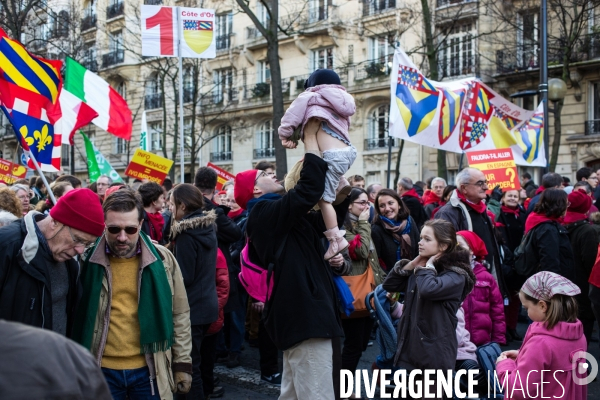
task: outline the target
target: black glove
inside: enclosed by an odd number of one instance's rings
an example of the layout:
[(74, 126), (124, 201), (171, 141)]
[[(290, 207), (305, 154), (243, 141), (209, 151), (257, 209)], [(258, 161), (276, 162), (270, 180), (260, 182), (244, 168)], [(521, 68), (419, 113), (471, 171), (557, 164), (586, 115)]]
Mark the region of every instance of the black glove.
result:
[(500, 189), (500, 185), (496, 185), (498, 186), (495, 186), (490, 195), (491, 199), (495, 200), (499, 202), (500, 202), (503, 194), (502, 190)]

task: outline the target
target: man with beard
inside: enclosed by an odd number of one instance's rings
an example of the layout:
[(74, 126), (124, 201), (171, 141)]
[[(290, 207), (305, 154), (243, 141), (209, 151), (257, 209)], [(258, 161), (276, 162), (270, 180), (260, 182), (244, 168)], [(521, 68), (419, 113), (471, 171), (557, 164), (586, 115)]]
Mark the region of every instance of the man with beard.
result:
[(141, 231), (144, 210), (139, 194), (129, 189), (121, 189), (108, 196), (103, 205), (105, 228), (104, 233), (100, 240), (86, 252), (81, 270), (83, 294), (75, 316), (73, 339), (91, 351), (102, 370), (114, 398), (147, 399), (171, 399), (174, 392), (187, 393), (190, 389), (192, 379), (190, 314), (186, 291), (179, 266), (175, 258), (166, 248), (152, 243), (149, 237)]

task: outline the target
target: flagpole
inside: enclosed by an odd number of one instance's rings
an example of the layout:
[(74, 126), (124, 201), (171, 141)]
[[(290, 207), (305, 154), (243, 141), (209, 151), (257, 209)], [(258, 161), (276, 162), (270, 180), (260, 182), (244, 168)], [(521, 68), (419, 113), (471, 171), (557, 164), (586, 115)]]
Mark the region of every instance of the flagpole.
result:
[(183, 72), (181, 50), (182, 34), (181, 30), (180, 9), (178, 6), (177, 9), (178, 39), (178, 57), (179, 79), (179, 110), (180, 116), (179, 120), (180, 140), (180, 183), (184, 183), (184, 132), (183, 123), (184, 119), (183, 112)]
[(49, 197), (52, 201), (54, 205), (58, 202), (57, 201), (52, 191), (48, 182), (32, 152), (28, 150), (23, 149), (29, 156), (33, 162), (34, 165), (36, 170), (40, 176), (47, 190), (48, 195)]

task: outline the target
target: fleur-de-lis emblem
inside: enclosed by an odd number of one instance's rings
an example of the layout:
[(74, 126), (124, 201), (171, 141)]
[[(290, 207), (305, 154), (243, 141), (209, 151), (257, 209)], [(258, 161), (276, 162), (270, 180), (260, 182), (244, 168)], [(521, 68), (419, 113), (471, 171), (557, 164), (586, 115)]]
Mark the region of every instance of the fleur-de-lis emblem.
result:
[(19, 130), (24, 139), (28, 146), (29, 146), (33, 145), (34, 141), (34, 138), (26, 136), (28, 135), (28, 130), (27, 126), (22, 126)]
[(36, 130), (35, 132), (34, 130), (34, 138), (38, 141), (37, 146), (37, 148), (38, 152), (42, 152), (45, 148), (47, 144), (48, 145), (52, 143), (52, 137), (49, 135), (48, 130), (48, 125), (45, 124), (42, 128), (41, 132)]

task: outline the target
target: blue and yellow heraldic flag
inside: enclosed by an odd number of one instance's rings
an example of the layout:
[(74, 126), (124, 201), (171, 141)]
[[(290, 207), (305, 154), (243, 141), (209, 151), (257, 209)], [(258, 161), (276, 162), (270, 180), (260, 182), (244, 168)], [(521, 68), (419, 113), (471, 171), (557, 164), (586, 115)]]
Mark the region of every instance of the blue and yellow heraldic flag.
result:
[(437, 82), (427, 79), (401, 49), (396, 48), (390, 81), (390, 119), (389, 132), (392, 136), (430, 147), (460, 153), (469, 150), (487, 150), (507, 148), (512, 149), (516, 164), (528, 166), (546, 166), (546, 158), (543, 141), (543, 117), (536, 111), (525, 110), (505, 99), (477, 78), (469, 78), (453, 81)]

